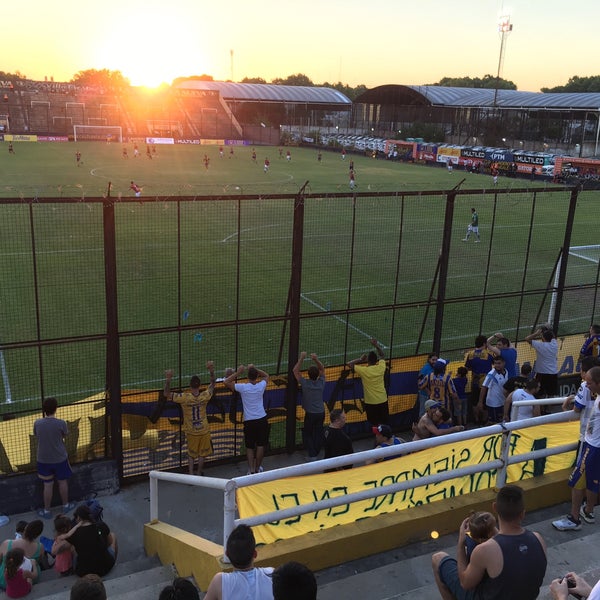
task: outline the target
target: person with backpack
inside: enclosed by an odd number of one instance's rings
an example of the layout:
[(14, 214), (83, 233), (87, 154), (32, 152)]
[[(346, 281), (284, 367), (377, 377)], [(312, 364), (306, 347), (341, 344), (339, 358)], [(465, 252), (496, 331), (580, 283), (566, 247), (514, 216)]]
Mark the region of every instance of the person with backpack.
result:
[(90, 507), (86, 504), (81, 504), (76, 508), (74, 515), (76, 522), (69, 532), (57, 537), (57, 541), (63, 541), (72, 545), (75, 549), (76, 554), (75, 567), (75, 573), (80, 577), (92, 573), (101, 577), (107, 574), (112, 568), (116, 561), (118, 550), (116, 535), (110, 531), (108, 525), (101, 520), (94, 520)]

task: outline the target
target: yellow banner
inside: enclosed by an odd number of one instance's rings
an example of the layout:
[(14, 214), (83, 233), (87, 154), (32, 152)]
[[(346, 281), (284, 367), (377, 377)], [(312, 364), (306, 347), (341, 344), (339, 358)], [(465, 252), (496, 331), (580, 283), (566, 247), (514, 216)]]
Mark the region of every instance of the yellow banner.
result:
[[(502, 435), (495, 435), (435, 448), (375, 464), (337, 472), (289, 478), (245, 487), (236, 491), (240, 518), (244, 518), (358, 492), (491, 461), (500, 458)], [(427, 485), (398, 493), (383, 496), (274, 522), (253, 528), (258, 543), (268, 543), (367, 518), (493, 487), (496, 480), (496, 470)], [(518, 431), (511, 438), (510, 454), (515, 455), (547, 447), (553, 447), (577, 441), (579, 433), (579, 422), (565, 423), (539, 426)], [(575, 451), (514, 465), (508, 469), (508, 481), (513, 483), (538, 475), (568, 468), (574, 463)]]
[(13, 134), (4, 134), (4, 140), (10, 142), (37, 142), (38, 140), (37, 135)]

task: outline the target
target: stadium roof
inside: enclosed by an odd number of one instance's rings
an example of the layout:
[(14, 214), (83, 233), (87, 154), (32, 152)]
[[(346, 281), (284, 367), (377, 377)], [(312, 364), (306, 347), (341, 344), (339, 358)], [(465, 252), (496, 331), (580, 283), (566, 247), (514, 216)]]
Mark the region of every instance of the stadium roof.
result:
[(331, 88), (303, 86), (293, 86), (269, 84), (239, 83), (208, 81), (191, 79), (178, 82), (174, 87), (181, 89), (206, 90), (219, 91), (223, 99), (228, 100), (266, 102), (286, 102), (307, 104), (351, 106), (351, 102), (343, 93)]
[[(494, 102), (495, 89), (449, 87), (439, 86), (419, 86), (383, 85), (366, 91), (356, 99), (354, 103), (369, 104), (394, 104), (444, 106), (453, 107), (471, 107), (492, 106)], [(525, 92), (514, 90), (501, 90), (497, 90), (496, 106), (508, 109), (583, 110), (600, 110), (600, 93), (555, 93)]]

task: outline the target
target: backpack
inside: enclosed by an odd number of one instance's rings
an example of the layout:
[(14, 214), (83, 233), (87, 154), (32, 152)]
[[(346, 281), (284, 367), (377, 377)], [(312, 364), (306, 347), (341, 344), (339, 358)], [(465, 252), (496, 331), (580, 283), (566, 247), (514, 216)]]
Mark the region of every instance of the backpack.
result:
[(91, 517), (94, 523), (100, 523), (104, 520), (102, 518), (103, 512), (103, 508), (100, 503), (96, 498), (86, 500), (85, 505), (89, 508)]

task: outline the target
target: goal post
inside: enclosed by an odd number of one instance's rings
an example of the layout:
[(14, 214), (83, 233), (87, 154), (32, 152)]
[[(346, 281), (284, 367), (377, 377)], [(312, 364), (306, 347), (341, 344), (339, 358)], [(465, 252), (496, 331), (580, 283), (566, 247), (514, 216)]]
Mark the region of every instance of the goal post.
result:
[(74, 141), (105, 141), (108, 139), (121, 143), (123, 142), (122, 133), (122, 126), (94, 125), (73, 125)]

